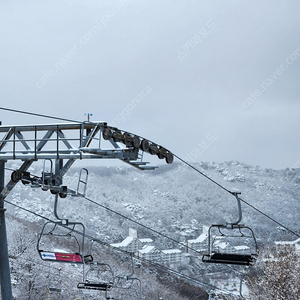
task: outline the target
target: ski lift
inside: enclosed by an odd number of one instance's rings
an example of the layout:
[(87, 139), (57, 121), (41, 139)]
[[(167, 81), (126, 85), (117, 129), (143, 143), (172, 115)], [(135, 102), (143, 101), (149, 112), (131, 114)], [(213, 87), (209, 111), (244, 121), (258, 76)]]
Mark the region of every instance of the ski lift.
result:
[[(85, 228), (82, 222), (69, 222), (69, 220), (61, 218), (58, 214), (58, 194), (56, 194), (54, 204), (54, 216), (59, 220), (55, 222), (51, 221), (45, 223), (39, 236), (37, 245), (37, 249), (40, 256), (44, 261), (51, 261), (84, 264), (85, 260), (84, 252), (84, 248)], [(68, 250), (59, 250), (55, 247), (59, 246), (60, 244), (64, 248), (68, 245)], [(43, 247), (47, 239), (46, 249)], [(81, 244), (78, 238), (79, 236), (81, 239)]]
[[(257, 243), (252, 229), (244, 225), (239, 224), (242, 218), (241, 202), (237, 192), (231, 193), (237, 198), (239, 217), (236, 222), (224, 224), (214, 225), (210, 226), (208, 233), (208, 253), (203, 255), (202, 261), (206, 263), (216, 263), (240, 265), (253, 265), (257, 259), (258, 251)], [(213, 235), (212, 230), (215, 230)]]
[(114, 284), (114, 274), (111, 268), (108, 264), (95, 262), (93, 262), (89, 264), (89, 269), (86, 273), (84, 281), (77, 284), (77, 288), (82, 289), (89, 289), (101, 291), (106, 291), (111, 290)]
[[(58, 279), (57, 278), (56, 283), (53, 285), (52, 283), (52, 287), (50, 286), (47, 287), (47, 299), (49, 299), (49, 295), (52, 294), (60, 294), (62, 293), (61, 284), (62, 284), (60, 276), (61, 269), (59, 267), (58, 272), (59, 270)], [(59, 286), (61, 287), (58, 287)]]
[[(116, 284), (113, 289), (117, 289), (125, 291), (126, 289), (126, 293), (129, 297), (130, 294), (131, 299), (141, 300), (142, 298), (141, 286), (141, 282), (139, 278), (130, 277), (132, 278), (130, 278), (126, 276), (122, 277), (117, 276), (117, 279)], [(116, 298), (111, 297), (110, 298), (106, 292), (106, 299), (114, 299)], [(137, 283), (137, 285), (134, 284)]]
[[(141, 282), (139, 278), (135, 277), (133, 277), (135, 272), (134, 265), (134, 259), (132, 254), (131, 257), (132, 270), (131, 274), (127, 275), (120, 276), (116, 276), (116, 282), (114, 288), (117, 288), (125, 290), (132, 290), (136, 293), (137, 297), (137, 300), (141, 300), (142, 298), (141, 286)], [(137, 289), (134, 285), (134, 283), (137, 283), (138, 284)], [(109, 299), (111, 298), (106, 298)]]
[(107, 264), (94, 261), (93, 257), (91, 253), (92, 245), (94, 241), (92, 240), (90, 244), (89, 251), (88, 255), (84, 256), (85, 264), (89, 265), (89, 270), (86, 272), (84, 281), (77, 284), (77, 289), (88, 289), (102, 291), (108, 291), (113, 287), (114, 283), (114, 274), (112, 268)]
[[(83, 224), (78, 222), (68, 222), (66, 219), (66, 222), (61, 221), (57, 222), (46, 222), (43, 227), (38, 239), (37, 245), (37, 249), (41, 259), (45, 261), (60, 262), (82, 264), (84, 263), (84, 242), (85, 228)], [(83, 241), (80, 243), (76, 235), (80, 235)], [(64, 250), (59, 249), (57, 248), (61, 246)]]

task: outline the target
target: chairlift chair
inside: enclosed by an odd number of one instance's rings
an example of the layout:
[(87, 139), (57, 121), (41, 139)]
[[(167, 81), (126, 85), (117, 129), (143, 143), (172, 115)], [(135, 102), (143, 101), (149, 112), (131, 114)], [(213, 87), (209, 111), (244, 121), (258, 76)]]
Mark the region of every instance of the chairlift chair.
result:
[[(115, 286), (114, 285), (114, 290), (121, 290), (125, 292), (129, 297), (130, 294), (131, 298), (132, 299), (141, 300), (142, 298), (141, 282), (140, 279), (134, 277), (128, 278), (126, 278), (126, 276), (122, 278), (122, 277), (117, 276), (117, 280)], [(117, 299), (108, 297), (107, 293), (106, 292), (106, 299)], [(136, 283), (137, 285), (134, 284)]]
[(77, 284), (77, 288), (82, 289), (87, 289), (103, 291), (107, 291), (111, 289), (114, 284), (114, 273), (112, 269), (108, 264), (104, 263), (100, 263), (94, 260), (91, 251), (93, 242), (93, 239), (90, 244), (89, 251), (88, 255), (84, 256), (85, 262), (89, 267), (89, 268), (84, 277), (84, 281)]
[[(240, 265), (253, 265), (255, 262), (258, 255), (257, 246), (256, 240), (252, 229), (244, 225), (237, 224), (229, 228), (224, 225), (214, 225), (210, 226), (208, 233), (208, 253), (203, 255), (202, 261), (208, 263), (218, 263)], [(239, 245), (243, 244), (245, 246), (245, 250), (243, 251), (236, 249), (232, 244), (237, 241), (239, 241)], [(222, 238), (223, 242), (228, 244), (225, 249), (220, 249), (219, 244)], [(218, 229), (219, 234), (213, 237), (212, 232), (214, 228)], [(232, 232), (238, 232), (237, 234), (233, 234), (227, 235), (222, 229)], [(245, 242), (249, 242), (251, 247), (247, 249)], [(247, 232), (251, 234), (245, 234), (243, 230)]]
[(107, 264), (103, 263), (94, 262), (89, 264), (89, 269), (86, 273), (84, 281), (77, 284), (77, 288), (82, 289), (89, 289), (103, 291), (111, 290), (114, 285), (114, 274), (111, 267)]
[[(241, 224), (239, 224), (242, 218), (241, 204), (240, 200), (238, 196), (239, 193), (235, 192), (231, 193), (236, 197), (238, 205), (239, 217), (237, 221), (232, 223), (213, 225), (209, 227), (208, 234), (208, 253), (203, 255), (202, 261), (206, 263), (219, 263), (224, 264), (243, 265), (248, 266), (254, 264), (257, 258), (258, 254), (258, 249), (256, 239), (253, 232), (251, 228)], [(220, 244), (220, 240), (222, 240), (228, 244), (228, 247), (224, 247), (224, 250), (217, 246)], [(237, 246), (241, 246), (241, 241), (245, 251), (241, 251), (235, 247), (237, 242), (238, 242)], [(217, 233), (213, 236), (212, 231), (213, 229), (217, 229)], [(250, 248), (246, 248), (246, 243), (250, 244)]]
[(86, 281), (84, 282), (80, 282), (77, 284), (77, 288), (80, 289), (88, 289), (102, 291), (106, 291), (110, 290), (113, 286), (111, 283), (103, 282), (90, 282)]
[(55, 279), (54, 280), (51, 284), (51, 287), (50, 284), (47, 288), (47, 293), (54, 294), (52, 293), (58, 294), (62, 293), (62, 287), (61, 289), (62, 283), (60, 276), (61, 269), (59, 267), (58, 272), (58, 277)]
[[(136, 300), (140, 300), (142, 299), (141, 281), (139, 278), (135, 277), (133, 277), (135, 273), (135, 269), (134, 268), (135, 264), (134, 259), (132, 254), (131, 257), (131, 262), (132, 270), (131, 274), (127, 275), (120, 276), (116, 276), (116, 279), (115, 288), (118, 288), (124, 290), (131, 290), (135, 292), (137, 296)], [(134, 286), (135, 283), (137, 283), (137, 287)]]
[[(38, 239), (37, 245), (37, 249), (40, 256), (42, 260), (46, 261), (59, 262), (69, 263), (84, 264), (84, 241), (85, 229), (83, 224), (78, 222), (67, 222), (67, 224), (63, 224), (63, 221), (57, 222), (46, 222), (43, 227)], [(54, 248), (59, 246), (57, 245), (53, 246), (53, 244), (58, 242), (60, 240), (66, 241), (71, 239), (72, 247), (76, 250), (70, 251), (69, 249), (65, 251), (57, 250)], [(78, 239), (74, 233), (81, 236), (82, 240), (81, 245), (78, 240)], [(48, 238), (47, 248), (43, 245)], [(60, 247), (65, 247), (64, 243)]]

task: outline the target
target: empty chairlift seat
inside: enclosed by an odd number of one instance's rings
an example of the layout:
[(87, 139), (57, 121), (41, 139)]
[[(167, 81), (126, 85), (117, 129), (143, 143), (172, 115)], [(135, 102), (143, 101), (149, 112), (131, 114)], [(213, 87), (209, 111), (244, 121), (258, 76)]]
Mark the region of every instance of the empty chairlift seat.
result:
[(253, 265), (255, 262), (258, 255), (256, 239), (255, 238), (252, 229), (244, 225), (237, 224), (235, 225), (231, 225), (229, 228), (225, 225), (213, 225), (209, 228), (208, 237), (208, 253), (203, 255), (202, 260), (203, 262), (208, 263), (235, 264), (233, 265)]
[(229, 192), (237, 199), (238, 213), (238, 218), (235, 222), (231, 222), (226, 224), (212, 225), (208, 231), (208, 253), (203, 255), (202, 261), (206, 263), (216, 263), (240, 265), (253, 265), (255, 262), (258, 255), (258, 249), (256, 239), (251, 228), (241, 224), (242, 217), (241, 200), (238, 195), (241, 194), (238, 192)]
[(103, 263), (99, 263), (96, 261), (92, 261), (94, 262), (88, 263), (88, 268), (89, 268), (84, 277), (85, 277), (84, 281), (77, 284), (77, 288), (80, 289), (87, 289), (103, 291), (108, 291), (113, 288), (114, 282), (114, 274), (111, 268), (108, 264)]
[(46, 261), (84, 264), (84, 225), (81, 223), (73, 222), (69, 222), (68, 225), (63, 225), (62, 222), (46, 222), (43, 227), (42, 231), (39, 236), (37, 247), (38, 252), (42, 260)]

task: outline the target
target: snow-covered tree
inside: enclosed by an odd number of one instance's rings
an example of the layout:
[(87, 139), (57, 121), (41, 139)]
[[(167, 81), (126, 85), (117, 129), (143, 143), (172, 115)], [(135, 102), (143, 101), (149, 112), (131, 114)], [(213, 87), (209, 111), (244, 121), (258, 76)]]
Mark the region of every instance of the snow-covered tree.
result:
[(273, 252), (268, 251), (259, 261), (253, 273), (248, 279), (249, 295), (246, 299), (253, 300), (277, 300), (300, 299), (300, 254), (293, 249), (287, 247), (279, 251)]

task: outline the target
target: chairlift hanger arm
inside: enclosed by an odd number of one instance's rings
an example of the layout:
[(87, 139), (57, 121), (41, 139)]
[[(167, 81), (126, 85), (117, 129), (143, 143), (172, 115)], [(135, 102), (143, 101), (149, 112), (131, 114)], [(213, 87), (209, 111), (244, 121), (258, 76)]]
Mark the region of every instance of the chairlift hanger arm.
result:
[(233, 223), (229, 223), (229, 225), (234, 226), (232, 225), (237, 225), (241, 222), (242, 218), (241, 200), (240, 199), (238, 195), (242, 193), (238, 192), (232, 192), (232, 193), (235, 197), (237, 201), (238, 209), (238, 217), (237, 221)]

